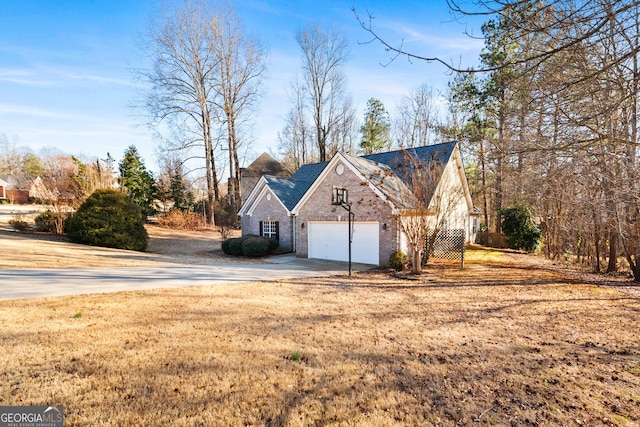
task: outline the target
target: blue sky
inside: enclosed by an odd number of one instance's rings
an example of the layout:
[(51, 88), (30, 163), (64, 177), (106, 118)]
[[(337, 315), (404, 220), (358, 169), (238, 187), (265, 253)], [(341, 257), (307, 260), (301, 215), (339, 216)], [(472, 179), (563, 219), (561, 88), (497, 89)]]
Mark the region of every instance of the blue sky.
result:
[[(138, 90), (131, 69), (145, 66), (138, 47), (153, 12), (161, 6), (157, 0), (20, 1), (1, 0), (0, 31), (0, 132), (16, 145), (28, 147), (37, 153), (44, 147), (53, 147), (67, 154), (105, 157), (108, 151), (118, 162), (129, 145), (136, 146), (150, 169), (156, 170), (156, 155), (151, 132), (141, 125), (140, 112), (132, 108)], [(399, 58), (385, 67), (390, 55), (378, 44), (361, 44), (369, 38), (358, 24), (351, 10), (354, 6), (363, 17), (368, 9), (374, 15), (376, 28), (392, 41), (404, 41), (404, 47), (426, 55), (437, 55), (457, 63), (474, 64), (483, 43), (464, 35), (465, 28), (479, 35), (479, 26), (453, 21), (449, 15), (445, 0), (409, 1), (354, 0), (296, 1), (275, 1), (237, 1), (233, 3), (247, 30), (259, 38), (268, 48), (268, 76), (253, 131), (254, 139), (247, 161), (269, 149), (276, 151), (278, 131), (282, 129), (289, 106), (287, 91), (300, 66), (300, 52), (294, 38), (295, 32), (310, 22), (318, 23), (325, 29), (334, 28), (343, 33), (349, 41), (351, 54), (346, 65), (347, 80), (357, 113), (363, 115), (367, 100), (372, 97), (380, 99), (391, 113), (401, 97), (425, 82), (443, 90), (449, 77), (444, 66)]]

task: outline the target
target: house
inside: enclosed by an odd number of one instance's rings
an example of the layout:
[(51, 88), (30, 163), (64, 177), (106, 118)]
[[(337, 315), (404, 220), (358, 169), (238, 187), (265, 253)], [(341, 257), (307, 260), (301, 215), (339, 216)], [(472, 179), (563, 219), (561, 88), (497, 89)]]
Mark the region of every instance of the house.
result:
[(7, 189), (10, 185), (8, 182), (0, 178), (0, 201), (4, 200), (8, 200), (7, 193)]
[(241, 168), (240, 173), (241, 178), (240, 185), (241, 202), (244, 203), (247, 197), (263, 175), (267, 175), (285, 178), (289, 178), (292, 174), (287, 170), (280, 163), (267, 153), (263, 153), (246, 168)]
[[(360, 157), (338, 152), (330, 161), (303, 166), (289, 178), (285, 178), (263, 175), (247, 197), (239, 212), (243, 234), (256, 234), (279, 239), (281, 247), (303, 257), (346, 261), (348, 257), (348, 227), (349, 213), (344, 208), (330, 205), (334, 186), (347, 189), (351, 211), (354, 215), (352, 246), (352, 262), (376, 265), (388, 265), (390, 255), (397, 250), (408, 252), (408, 240), (401, 222), (416, 215), (417, 197), (427, 197), (428, 210), (421, 212), (439, 229), (464, 229), (467, 242), (474, 241), (477, 228), (477, 213), (472, 203), (457, 141)], [(426, 182), (425, 187), (433, 187), (426, 196), (416, 195), (423, 190), (417, 182)], [(419, 176), (425, 181), (415, 181)]]
[(34, 201), (43, 201), (50, 200), (54, 197), (51, 192), (47, 189), (40, 177), (27, 176), (23, 175), (0, 175), (0, 199), (4, 199), (13, 204), (27, 204)]

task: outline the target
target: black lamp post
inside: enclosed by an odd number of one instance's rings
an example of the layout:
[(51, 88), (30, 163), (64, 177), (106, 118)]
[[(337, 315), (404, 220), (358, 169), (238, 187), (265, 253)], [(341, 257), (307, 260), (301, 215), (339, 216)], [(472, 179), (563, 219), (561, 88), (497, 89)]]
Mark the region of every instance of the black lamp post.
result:
[[(342, 187), (333, 186), (332, 193), (332, 199), (331, 204), (334, 206), (340, 206), (347, 210), (348, 214), (348, 254), (349, 272), (349, 276), (353, 275), (352, 274), (352, 245), (353, 231), (352, 227), (355, 219), (355, 214), (351, 210), (351, 205), (348, 200), (348, 191), (346, 188)], [(333, 210), (335, 211), (335, 207)]]

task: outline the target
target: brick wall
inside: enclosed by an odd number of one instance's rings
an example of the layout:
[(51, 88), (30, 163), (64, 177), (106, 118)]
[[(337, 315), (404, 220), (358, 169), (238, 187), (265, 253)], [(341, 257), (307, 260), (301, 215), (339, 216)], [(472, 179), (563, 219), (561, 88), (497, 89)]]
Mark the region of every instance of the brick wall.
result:
[[(333, 185), (348, 188), (349, 200), (352, 205), (352, 211), (355, 215), (355, 221), (377, 221), (379, 225), (379, 238), (380, 246), (379, 251), (380, 265), (388, 266), (390, 254), (397, 249), (398, 233), (396, 218), (392, 214), (390, 205), (381, 198), (357, 175), (350, 168), (345, 166), (341, 176), (336, 171), (337, 163), (331, 167), (324, 179), (313, 193), (309, 194), (304, 205), (300, 208), (296, 227), (297, 239), (296, 255), (302, 257), (308, 257), (308, 244), (307, 235), (308, 227), (301, 228), (301, 224), (311, 221), (348, 221), (348, 212), (343, 208), (338, 206), (334, 213), (330, 210), (335, 207), (330, 205)], [(383, 224), (387, 226), (385, 231)]]
[(251, 234), (260, 235), (261, 231), (259, 225), (261, 221), (270, 220), (279, 221), (279, 234), (280, 250), (284, 252), (293, 250), (292, 222), (292, 218), (280, 202), (276, 199), (275, 195), (271, 195), (271, 201), (267, 200), (267, 195), (264, 195), (258, 202), (251, 215), (245, 215), (241, 218), (242, 224), (242, 235)]

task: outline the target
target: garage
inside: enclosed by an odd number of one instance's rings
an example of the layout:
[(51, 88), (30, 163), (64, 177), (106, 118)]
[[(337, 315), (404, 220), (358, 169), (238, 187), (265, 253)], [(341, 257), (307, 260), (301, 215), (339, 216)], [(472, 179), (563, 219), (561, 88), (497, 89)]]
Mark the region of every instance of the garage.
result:
[[(308, 257), (322, 259), (342, 261), (348, 261), (348, 222), (344, 221), (340, 222), (309, 222), (308, 227)], [(379, 265), (379, 222), (355, 222), (352, 246), (352, 262), (376, 265)]]

